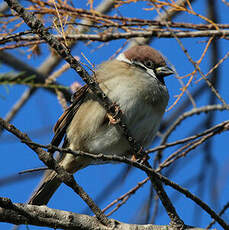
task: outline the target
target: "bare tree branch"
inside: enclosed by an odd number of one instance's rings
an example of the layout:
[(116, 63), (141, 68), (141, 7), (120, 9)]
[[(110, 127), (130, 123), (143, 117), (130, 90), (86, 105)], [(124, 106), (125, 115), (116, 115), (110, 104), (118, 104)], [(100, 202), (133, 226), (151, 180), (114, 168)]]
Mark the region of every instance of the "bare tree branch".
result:
[(38, 155), (39, 159), (43, 162), (51, 169), (55, 170), (57, 173), (60, 180), (70, 187), (84, 200), (94, 213), (100, 222), (107, 226), (109, 222), (107, 218), (83, 189), (83, 188), (78, 185), (75, 180), (72, 174), (68, 173), (63, 167), (59, 166), (53, 156), (41, 148), (29, 143), (31, 141), (27, 135), (23, 133), (22, 133), (16, 128), (12, 125), (0, 118), (0, 126), (5, 129), (12, 133), (27, 144), (26, 145), (32, 149)]
[[(12, 203), (9, 199), (5, 198), (0, 198), (0, 221), (6, 222), (18, 225), (21, 224), (51, 227), (52, 228), (70, 229), (85, 230), (85, 229), (90, 230), (98, 229), (103, 230), (126, 230), (124, 229), (133, 230), (174, 230), (176, 229), (168, 225), (149, 225), (151, 224), (144, 225), (140, 225), (123, 223), (113, 219), (108, 220), (112, 223), (112, 227), (107, 227), (101, 224), (96, 218), (81, 214), (70, 212), (54, 209), (49, 208), (46, 206), (40, 206), (24, 204)], [(204, 230), (201, 228), (185, 227), (185, 230)]]
[[(222, 227), (227, 229), (229, 227), (224, 220), (219, 217), (208, 205), (201, 200), (186, 189), (175, 183), (171, 181), (163, 175), (159, 174), (151, 168), (139, 163), (135, 161), (130, 160), (124, 157), (120, 157), (115, 155), (108, 155), (98, 154), (96, 155), (79, 151), (75, 152), (70, 149), (64, 149), (49, 145), (47, 146), (37, 144), (31, 141), (27, 136), (27, 135), (22, 133), (12, 125), (6, 122), (0, 118), (0, 125), (16, 136), (29, 147), (38, 154), (39, 157), (49, 168), (54, 170), (58, 173), (59, 179), (72, 188), (89, 206), (96, 215), (98, 219), (102, 222), (108, 223), (106, 218), (106, 216), (104, 220), (104, 216), (100, 210), (77, 183), (75, 181), (72, 175), (67, 172), (61, 167), (57, 164), (53, 157), (41, 148), (46, 148), (64, 153), (70, 153), (76, 156), (80, 156), (87, 157), (94, 159), (99, 159), (105, 161), (114, 161), (126, 163), (143, 170), (146, 174), (152, 178), (159, 180), (165, 184), (170, 186), (192, 200), (201, 207), (213, 218), (219, 223)], [(169, 215), (174, 215), (174, 217), (171, 217), (171, 220), (178, 224), (179, 218), (174, 211), (170, 211)], [(229, 126), (228, 123), (223, 126), (225, 131), (229, 130)], [(168, 211), (172, 210), (172, 205)], [(176, 218), (178, 218), (178, 222), (176, 222)], [(157, 186), (162, 186), (158, 184)], [(162, 197), (159, 198), (163, 199)], [(164, 194), (161, 195), (164, 196)]]
[[(137, 31), (113, 33), (106, 32), (98, 34), (72, 34), (74, 35), (69, 34), (64, 36), (62, 35), (55, 35), (53, 36), (59, 40), (69, 39), (71, 41), (95, 41), (106, 42), (121, 39), (128, 39), (141, 37), (148, 38), (173, 38), (175, 33), (177, 38), (189, 38), (208, 37), (212, 37), (224, 39), (228, 39), (229, 34), (229, 30), (218, 30), (220, 31), (215, 30), (193, 31), (183, 31), (179, 32), (173, 31), (162, 31), (159, 29), (153, 28), (155, 29), (144, 31)], [(29, 46), (34, 44), (38, 44), (45, 43), (45, 40), (41, 40), (38, 36), (34, 35), (25, 35), (20, 37), (16, 39), (12, 38), (9, 39), (1, 38), (5, 40), (1, 42), (3, 44), (7, 42), (17, 42), (30, 41), (27, 43), (21, 43), (21, 46)], [(3, 46), (0, 50), (7, 49), (13, 49), (16, 47), (12, 45), (10, 46)], [(20, 43), (16, 46), (20, 47)]]

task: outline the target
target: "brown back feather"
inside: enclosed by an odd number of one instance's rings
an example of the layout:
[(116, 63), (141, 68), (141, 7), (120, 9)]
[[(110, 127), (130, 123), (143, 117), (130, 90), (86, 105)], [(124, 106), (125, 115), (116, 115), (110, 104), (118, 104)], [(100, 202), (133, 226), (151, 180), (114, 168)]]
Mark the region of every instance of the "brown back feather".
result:
[[(65, 111), (58, 120), (54, 127), (54, 136), (51, 142), (51, 144), (55, 146), (59, 146), (59, 145), (66, 133), (66, 131), (74, 116), (82, 103), (83, 103), (87, 93), (88, 93), (88, 86), (86, 85), (82, 87), (74, 94), (73, 102)], [(66, 147), (66, 141), (68, 140), (65, 140), (63, 147)]]

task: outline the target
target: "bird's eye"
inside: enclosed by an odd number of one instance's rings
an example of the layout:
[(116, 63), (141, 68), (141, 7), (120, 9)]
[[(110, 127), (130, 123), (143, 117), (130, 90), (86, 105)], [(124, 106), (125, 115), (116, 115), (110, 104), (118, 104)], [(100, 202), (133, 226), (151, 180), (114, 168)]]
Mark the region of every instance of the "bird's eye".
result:
[(147, 68), (149, 68), (153, 69), (154, 68), (154, 64), (152, 60), (146, 60), (145, 59), (144, 64)]

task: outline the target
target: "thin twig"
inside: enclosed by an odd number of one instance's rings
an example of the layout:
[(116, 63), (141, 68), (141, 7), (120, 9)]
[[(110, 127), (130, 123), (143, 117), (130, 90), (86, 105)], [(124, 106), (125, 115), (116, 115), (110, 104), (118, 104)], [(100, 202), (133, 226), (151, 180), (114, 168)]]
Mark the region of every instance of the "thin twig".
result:
[[(222, 216), (227, 209), (229, 209), (229, 202), (227, 202), (227, 203), (222, 209), (219, 213), (219, 214), (217, 215)], [(206, 228), (206, 229), (210, 229), (216, 222), (217, 221), (213, 220), (212, 221)]]
[(229, 105), (223, 106), (225, 105), (209, 105), (198, 108), (195, 108), (189, 111), (184, 113), (179, 117), (177, 119), (167, 130), (163, 136), (162, 140), (160, 144), (160, 145), (164, 145), (166, 142), (169, 136), (176, 127), (185, 119), (192, 116), (197, 114), (204, 113), (216, 110), (229, 110)]

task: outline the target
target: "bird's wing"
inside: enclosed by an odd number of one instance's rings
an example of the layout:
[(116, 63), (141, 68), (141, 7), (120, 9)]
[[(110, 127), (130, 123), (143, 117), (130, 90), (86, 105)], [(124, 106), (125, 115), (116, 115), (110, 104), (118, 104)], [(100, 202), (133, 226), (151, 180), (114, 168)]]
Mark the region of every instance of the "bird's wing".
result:
[[(66, 133), (66, 131), (68, 127), (74, 116), (78, 110), (81, 104), (84, 103), (87, 98), (88, 93), (89, 89), (87, 85), (86, 85), (82, 87), (73, 95), (73, 100), (72, 104), (68, 107), (62, 115), (57, 122), (54, 127), (54, 136), (51, 142), (51, 144), (55, 146), (59, 146), (59, 145)], [(50, 199), (58, 187), (60, 186), (61, 182), (57, 176), (56, 172), (51, 170), (47, 170), (40, 184), (34, 193), (30, 198), (28, 202), (30, 204), (38, 205), (42, 205), (47, 204)], [(63, 157), (64, 159), (65, 154), (61, 154), (57, 160), (60, 162)], [(67, 139), (65, 138), (64, 142), (63, 147), (67, 147)], [(52, 153), (55, 151), (51, 150), (50, 152)]]
[[(54, 136), (51, 142), (51, 144), (55, 146), (59, 146), (59, 145), (66, 133), (66, 131), (68, 127), (74, 116), (78, 110), (80, 106), (85, 100), (87, 97), (87, 96), (89, 89), (87, 85), (85, 85), (75, 92), (72, 98), (72, 103), (65, 111), (58, 120), (54, 127)], [(66, 147), (66, 144), (64, 144), (63, 147)]]

